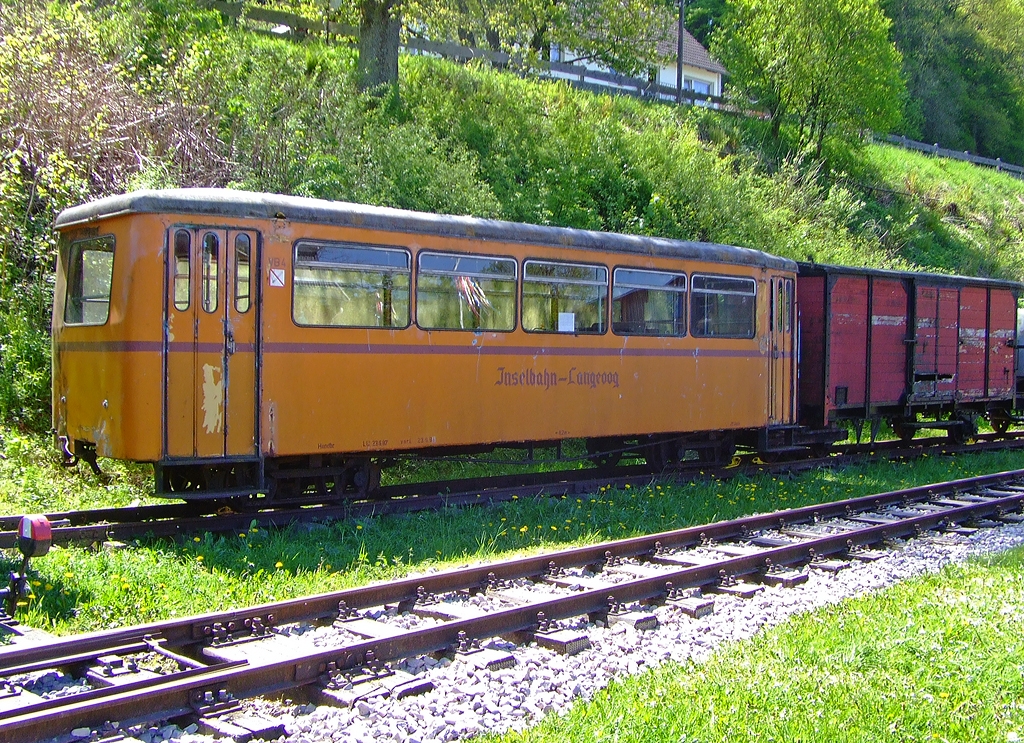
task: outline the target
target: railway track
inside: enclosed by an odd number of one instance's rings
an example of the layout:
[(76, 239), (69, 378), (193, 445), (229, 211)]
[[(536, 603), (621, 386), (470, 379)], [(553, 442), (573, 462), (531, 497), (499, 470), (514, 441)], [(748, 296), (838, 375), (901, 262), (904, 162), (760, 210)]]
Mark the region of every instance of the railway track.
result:
[[(1024, 447), (1024, 432), (1008, 436), (980, 435), (975, 442), (956, 446), (944, 437), (917, 439), (910, 442), (889, 441), (838, 447), (829, 456), (805, 458), (767, 464), (748, 454), (732, 467), (713, 467), (706, 463), (690, 462), (661, 474), (641, 465), (615, 467), (610, 473), (592, 469), (524, 474), (385, 486), (373, 500), (324, 503), (315, 499), (294, 499), (250, 512), (235, 512), (204, 501), (45, 514), (53, 526), (53, 543), (58, 545), (126, 542), (143, 536), (172, 537), (202, 532), (229, 533), (247, 529), (253, 523), (262, 528), (282, 527), (295, 523), (375, 516), (508, 500), (513, 497), (577, 495), (595, 492), (601, 485), (644, 485), (656, 476), (686, 480), (709, 476), (727, 479), (740, 475), (799, 470), (877, 460), (912, 459), (927, 454), (949, 454)], [(0, 549), (13, 549), (17, 546), (20, 516), (0, 516)]]
[[(764, 584), (795, 586), (807, 579), (807, 565), (834, 571), (850, 561), (876, 559), (878, 545), (937, 532), (965, 532), (980, 526), (1024, 522), (1024, 469), (796, 509), (431, 574), (283, 602), (65, 638), (0, 647), (0, 739), (14, 743), (38, 740), (71, 732), (102, 735), (133, 725), (185, 716), (202, 720), (212, 730), (234, 729), (277, 737), (272, 729), (257, 731), (239, 715), (238, 700), (303, 687), (322, 700), (344, 705), (372, 695), (407, 695), (425, 689), (426, 679), (392, 670), (394, 661), (446, 652), (484, 672), (516, 662), (506, 651), (480, 645), (498, 636), (517, 642), (534, 641), (564, 654), (585, 651), (590, 641), (578, 618), (653, 630), (658, 622), (650, 607), (667, 601), (695, 618), (712, 610), (714, 594), (752, 595)], [(87, 681), (81, 694), (51, 699), (36, 697), (24, 686), (25, 675), (59, 667)], [(319, 625), (315, 642), (305, 639), (305, 625)]]

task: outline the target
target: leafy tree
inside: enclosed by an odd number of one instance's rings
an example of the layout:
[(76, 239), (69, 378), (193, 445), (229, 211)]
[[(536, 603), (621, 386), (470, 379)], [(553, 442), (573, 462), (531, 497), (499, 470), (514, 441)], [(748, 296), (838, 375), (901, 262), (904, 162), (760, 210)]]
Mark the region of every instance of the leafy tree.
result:
[(710, 37), (720, 24), (726, 10), (726, 0), (686, 0), (686, 27), (693, 36), (702, 44), (706, 46), (710, 43)]
[(1013, 0), (883, 0), (883, 6), (894, 20), (894, 39), (903, 56), (903, 67), (910, 94), (904, 134), (955, 149), (969, 150), (989, 156), (1024, 162), (1024, 143), (1018, 134), (1024, 127), (1024, 38), (1019, 31), (1024, 25), (1024, 2)]
[(338, 0), (334, 4), (339, 17), (352, 20), (359, 30), (358, 76), (362, 90), (397, 83), (399, 46), (402, 34), (443, 41), (457, 39), (467, 44), (510, 53), (521, 63), (528, 65), (546, 57), (551, 44), (573, 50), (579, 60), (597, 61), (624, 73), (644, 72), (656, 58), (656, 44), (665, 37), (674, 13), (660, 0), (470, 0)]
[(770, 118), (773, 137), (779, 140), (783, 123), (793, 123), (797, 150), (812, 146), (816, 156), (820, 156), (826, 135), (833, 131), (850, 132), (866, 128), (886, 132), (900, 121), (903, 85), (900, 75), (901, 56), (889, 39), (890, 22), (875, 0), (793, 0), (783, 3), (772, 0), (728, 0), (728, 9), (722, 26), (713, 38), (713, 48), (732, 75), (732, 85), (762, 108)]

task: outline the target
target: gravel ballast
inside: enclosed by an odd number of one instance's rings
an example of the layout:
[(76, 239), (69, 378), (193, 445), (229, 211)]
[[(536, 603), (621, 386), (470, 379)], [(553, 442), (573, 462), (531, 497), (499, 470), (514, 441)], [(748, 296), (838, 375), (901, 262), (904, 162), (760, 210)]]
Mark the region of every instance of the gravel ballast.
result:
[[(640, 631), (619, 623), (609, 627), (582, 623), (574, 625), (587, 634), (593, 646), (574, 656), (563, 656), (535, 645), (517, 646), (497, 640), (484, 645), (511, 652), (517, 662), (513, 668), (497, 671), (478, 670), (462, 660), (409, 659), (397, 667), (433, 681), (433, 691), (404, 699), (378, 698), (357, 702), (353, 708), (256, 700), (245, 703), (248, 712), (284, 723), (291, 743), (325, 743), (329, 741), (404, 741), (408, 743), (448, 742), (482, 733), (526, 728), (544, 715), (564, 711), (577, 699), (588, 699), (616, 677), (634, 674), (665, 661), (702, 661), (724, 643), (747, 639), (763, 628), (777, 625), (796, 613), (809, 611), (923, 574), (936, 572), (946, 565), (976, 555), (999, 552), (1024, 543), (1024, 524), (983, 529), (967, 537), (922, 538), (896, 546), (875, 562), (851, 562), (849, 567), (834, 573), (804, 567), (810, 579), (796, 588), (767, 587), (750, 600), (715, 594), (715, 613), (695, 620), (671, 605), (652, 608), (660, 624), (655, 631)], [(150, 743), (168, 739), (185, 743), (207, 743), (216, 739), (170, 727), (137, 735)]]

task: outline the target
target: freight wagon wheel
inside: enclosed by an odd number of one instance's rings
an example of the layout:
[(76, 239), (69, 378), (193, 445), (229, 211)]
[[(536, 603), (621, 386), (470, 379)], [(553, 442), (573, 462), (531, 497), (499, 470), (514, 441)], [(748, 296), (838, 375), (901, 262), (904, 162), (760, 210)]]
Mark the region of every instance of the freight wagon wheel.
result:
[(997, 434), (1002, 435), (1006, 434), (1012, 422), (1008, 415), (1003, 411), (995, 411), (990, 416), (990, 423), (993, 429)]
[(948, 429), (948, 437), (955, 445), (962, 445), (975, 438), (977, 434), (977, 422), (972, 418), (960, 420), (955, 426)]
[(901, 419), (890, 419), (889, 422), (895, 436), (902, 442), (908, 442), (914, 438), (916, 430), (909, 422)]

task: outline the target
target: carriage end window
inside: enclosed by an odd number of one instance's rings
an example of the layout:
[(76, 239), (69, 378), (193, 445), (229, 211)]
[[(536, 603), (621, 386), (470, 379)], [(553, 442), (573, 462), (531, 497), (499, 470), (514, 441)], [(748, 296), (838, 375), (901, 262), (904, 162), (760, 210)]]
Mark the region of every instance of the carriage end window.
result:
[(525, 331), (536, 332), (601, 334), (606, 331), (606, 311), (608, 280), (608, 269), (602, 266), (553, 263), (537, 261), (526, 261), (524, 267), (522, 320)]
[(112, 281), (112, 274), (115, 242), (112, 236), (72, 242), (69, 254), (64, 321), (70, 325), (103, 325), (108, 321)]
[(471, 255), (430, 253), (419, 253), (416, 294), (417, 324), (423, 329), (458, 329), (465, 330), (510, 331), (514, 329), (516, 312), (517, 265), (515, 259), (495, 258)]
[(693, 275), (691, 281), (691, 334), (696, 337), (753, 338), (755, 330), (755, 306), (756, 284), (754, 280), (746, 278), (702, 275)]
[(686, 335), (686, 294), (687, 286), (685, 274), (622, 268), (616, 268), (614, 272), (612, 310), (612, 330), (619, 335), (636, 335), (682, 337)]
[(293, 318), (297, 325), (382, 328), (406, 328), (410, 321), (410, 257), (407, 251), (395, 248), (382, 248), (351, 243), (300, 241), (295, 246), (293, 278)]

